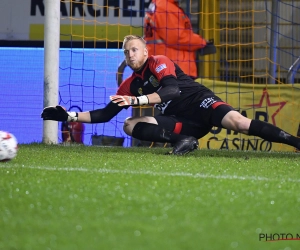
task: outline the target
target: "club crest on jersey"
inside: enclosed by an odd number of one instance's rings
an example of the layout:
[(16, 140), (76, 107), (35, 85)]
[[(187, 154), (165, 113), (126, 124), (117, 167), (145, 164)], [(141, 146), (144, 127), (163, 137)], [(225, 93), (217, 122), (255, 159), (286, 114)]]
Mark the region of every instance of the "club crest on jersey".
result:
[(162, 70), (166, 68), (167, 68), (166, 64), (161, 64), (157, 67), (156, 67), (155, 71), (158, 73)]
[(139, 87), (138, 92), (140, 95), (143, 95), (143, 91), (141, 87), (140, 89)]
[(152, 87), (158, 87), (159, 86), (159, 82), (152, 74), (149, 79), (150, 83), (154, 86)]

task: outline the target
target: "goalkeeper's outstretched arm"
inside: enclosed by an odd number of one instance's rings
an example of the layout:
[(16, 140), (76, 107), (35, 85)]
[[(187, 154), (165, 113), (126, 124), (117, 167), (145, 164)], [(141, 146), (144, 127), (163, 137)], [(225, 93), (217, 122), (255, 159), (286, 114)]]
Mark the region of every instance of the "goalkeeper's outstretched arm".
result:
[(83, 112), (78, 112), (66, 111), (63, 107), (58, 105), (56, 106), (52, 106), (44, 108), (43, 113), (42, 111), (41, 117), (43, 120), (66, 121), (71, 122), (94, 123), (104, 123), (109, 121), (119, 113), (123, 108), (123, 107), (118, 106), (118, 104), (111, 102), (105, 107), (106, 108), (89, 111)]

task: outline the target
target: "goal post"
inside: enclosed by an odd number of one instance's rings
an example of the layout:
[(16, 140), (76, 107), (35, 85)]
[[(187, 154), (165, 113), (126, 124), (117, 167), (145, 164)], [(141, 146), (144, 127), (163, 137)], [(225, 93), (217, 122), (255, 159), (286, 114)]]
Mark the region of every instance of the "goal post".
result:
[[(44, 107), (57, 105), (58, 101), (59, 85), (59, 61), (60, 27), (60, 0), (44, 0), (45, 8), (44, 31), (44, 99), (43, 103)], [(43, 142), (49, 144), (57, 144), (58, 140), (57, 133), (58, 135), (58, 127), (57, 122), (53, 121), (44, 121), (43, 126)]]

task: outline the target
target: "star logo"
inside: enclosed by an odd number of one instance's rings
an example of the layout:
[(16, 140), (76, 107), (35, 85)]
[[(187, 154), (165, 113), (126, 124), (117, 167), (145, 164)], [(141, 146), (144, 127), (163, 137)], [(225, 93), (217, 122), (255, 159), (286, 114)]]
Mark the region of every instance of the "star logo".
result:
[(266, 88), (264, 88), (263, 91), (263, 93), (258, 104), (248, 105), (247, 106), (257, 107), (255, 108), (263, 107), (263, 102), (265, 98), (266, 100), (266, 106), (269, 107), (279, 106), (276, 110), (271, 116), (272, 120), (272, 124), (276, 126), (275, 116), (276, 116), (285, 105), (287, 102), (285, 101), (272, 103), (270, 100), (270, 98), (269, 93), (268, 93)]

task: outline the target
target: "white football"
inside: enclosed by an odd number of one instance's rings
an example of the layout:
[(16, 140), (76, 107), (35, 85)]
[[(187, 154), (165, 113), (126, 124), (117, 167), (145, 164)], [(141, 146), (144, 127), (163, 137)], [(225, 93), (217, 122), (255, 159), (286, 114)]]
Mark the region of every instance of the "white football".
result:
[(12, 134), (8, 132), (2, 131), (0, 131), (0, 161), (8, 161), (12, 159), (17, 155), (18, 145), (16, 137)]

